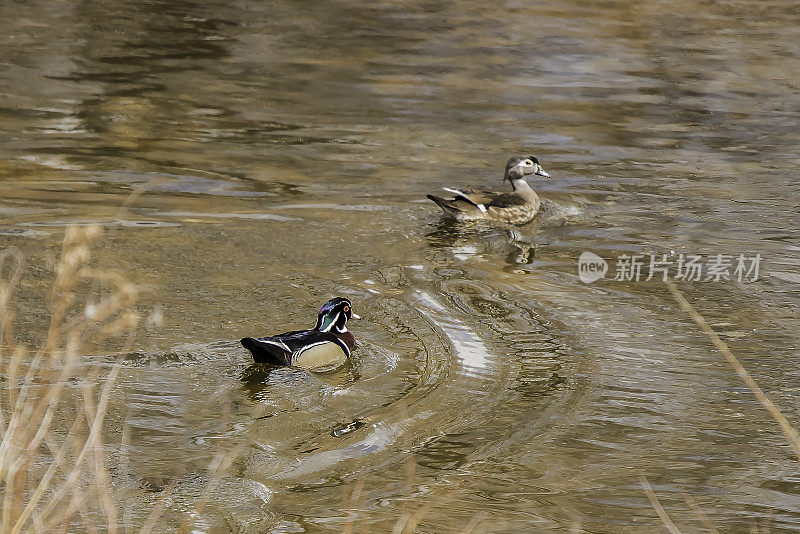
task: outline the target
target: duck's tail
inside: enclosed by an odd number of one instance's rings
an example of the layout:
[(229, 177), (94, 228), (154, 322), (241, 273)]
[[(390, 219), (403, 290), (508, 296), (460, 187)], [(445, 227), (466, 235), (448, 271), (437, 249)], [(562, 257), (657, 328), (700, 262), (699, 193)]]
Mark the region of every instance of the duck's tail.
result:
[(442, 210), (445, 214), (451, 217), (456, 218), (460, 211), (455, 207), (451, 205), (453, 201), (432, 195), (428, 193), (427, 198), (435, 202)]
[(255, 362), (260, 363), (269, 363), (277, 365), (288, 365), (292, 354), (284, 348), (274, 343), (267, 340), (251, 338), (242, 338), (240, 342), (244, 348), (251, 352)]

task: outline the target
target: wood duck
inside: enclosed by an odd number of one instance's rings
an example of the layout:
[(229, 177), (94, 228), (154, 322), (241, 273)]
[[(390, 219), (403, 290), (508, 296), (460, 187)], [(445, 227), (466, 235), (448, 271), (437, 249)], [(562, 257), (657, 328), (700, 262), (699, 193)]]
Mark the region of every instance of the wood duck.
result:
[(445, 190), (455, 194), (454, 198), (446, 199), (430, 195), (426, 197), (438, 204), (447, 216), (460, 220), (494, 220), (514, 224), (522, 224), (531, 221), (539, 210), (542, 203), (538, 196), (525, 180), (525, 176), (533, 174), (549, 178), (549, 174), (542, 169), (537, 158), (530, 156), (513, 156), (508, 161), (503, 178), (511, 183), (513, 193), (504, 193), (444, 188)]
[(346, 329), (347, 319), (361, 319), (352, 310), (352, 304), (347, 298), (337, 297), (327, 301), (319, 310), (316, 324), (311, 330), (291, 331), (273, 336), (257, 338), (244, 338), (239, 342), (252, 353), (254, 360), (259, 363), (269, 363), (277, 365), (294, 366), (316, 371), (332, 370), (346, 362), (355, 346), (355, 336)]

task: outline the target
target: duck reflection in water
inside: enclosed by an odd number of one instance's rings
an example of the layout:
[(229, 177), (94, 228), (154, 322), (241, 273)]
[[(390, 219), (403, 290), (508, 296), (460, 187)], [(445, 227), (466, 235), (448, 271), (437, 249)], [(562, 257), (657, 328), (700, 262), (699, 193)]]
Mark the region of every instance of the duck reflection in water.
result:
[(512, 266), (527, 265), (532, 265), (534, 261), (537, 245), (534, 232), (525, 232), (517, 228), (490, 227), (476, 223), (465, 224), (451, 219), (441, 219), (437, 224), (435, 230), (426, 235), (430, 248), (446, 248), (452, 250), (453, 255), (460, 259), (466, 259), (470, 256), (479, 255), (505, 256), (507, 263)]
[(361, 376), (357, 366), (348, 362), (332, 372), (317, 373), (294, 367), (280, 366), (268, 363), (254, 363), (242, 370), (239, 376), (242, 385), (251, 401), (258, 402), (265, 400), (271, 394), (286, 395), (300, 387), (308, 387), (309, 381), (323, 387), (344, 388), (359, 380)]

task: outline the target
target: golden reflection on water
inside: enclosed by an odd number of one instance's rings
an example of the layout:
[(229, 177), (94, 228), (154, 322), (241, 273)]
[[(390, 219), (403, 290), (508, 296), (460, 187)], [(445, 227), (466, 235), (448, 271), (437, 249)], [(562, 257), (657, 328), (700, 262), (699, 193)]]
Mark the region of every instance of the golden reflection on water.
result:
[[(661, 527), (638, 483), (643, 473), (679, 527), (691, 530), (698, 520), (682, 496), (690, 493), (719, 530), (740, 531), (768, 517), (773, 529), (792, 529), (798, 520), (797, 468), (775, 428), (657, 282), (580, 284), (575, 276), (578, 255), (587, 249), (610, 259), (626, 253), (762, 254), (765, 277), (754, 283), (695, 283), (683, 290), (791, 420), (797, 420), (797, 252), (798, 154), (797, 12), (794, 2), (563, 2), (486, 4), (221, 3), (180, 0), (167, 6), (148, 2), (87, 4), (34, 1), (0, 8), (0, 246), (17, 245), (28, 257), (27, 283), (19, 289), (21, 338), (33, 341), (47, 325), (43, 302), (63, 232), (68, 223), (98, 222), (109, 227), (96, 261), (121, 272), (142, 287), (141, 312), (162, 306), (165, 323), (142, 331), (119, 386), (107, 430), (109, 444), (120, 442), (127, 423), (136, 460), (131, 473), (114, 481), (131, 487), (130, 521), (137, 523), (169, 480), (177, 480), (171, 520), (192, 507), (217, 444), (245, 443), (244, 451), (199, 521), (205, 530), (341, 531), (349, 520), (355, 529), (392, 530), (403, 515), (419, 513), (419, 530), (459, 529), (471, 523), (491, 532), (528, 530), (649, 531)], [(350, 297), (366, 319), (352, 328), (362, 342), (351, 368), (328, 378), (290, 370), (256, 370), (234, 339), (311, 326), (319, 304), (334, 294)], [(546, 202), (540, 220), (516, 229), (444, 223), (424, 195), (447, 185), (501, 189), (500, 171), (509, 154), (534, 152), (553, 177), (532, 184)], [(361, 487), (352, 507), (342, 493)]]

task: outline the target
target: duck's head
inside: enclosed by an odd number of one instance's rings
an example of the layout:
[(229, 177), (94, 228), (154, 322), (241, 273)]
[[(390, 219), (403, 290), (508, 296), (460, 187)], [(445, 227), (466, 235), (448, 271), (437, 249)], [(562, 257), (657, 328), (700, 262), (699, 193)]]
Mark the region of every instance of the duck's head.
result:
[(507, 163), (504, 175), (504, 180), (512, 181), (522, 179), (527, 175), (533, 174), (545, 177), (551, 176), (542, 169), (537, 158), (532, 156), (514, 156), (509, 159)]
[(325, 332), (333, 332), (342, 333), (347, 332), (346, 324), (348, 319), (361, 319), (358, 315), (353, 312), (351, 303), (347, 298), (341, 297), (336, 297), (329, 300), (319, 309), (317, 322), (314, 329)]

